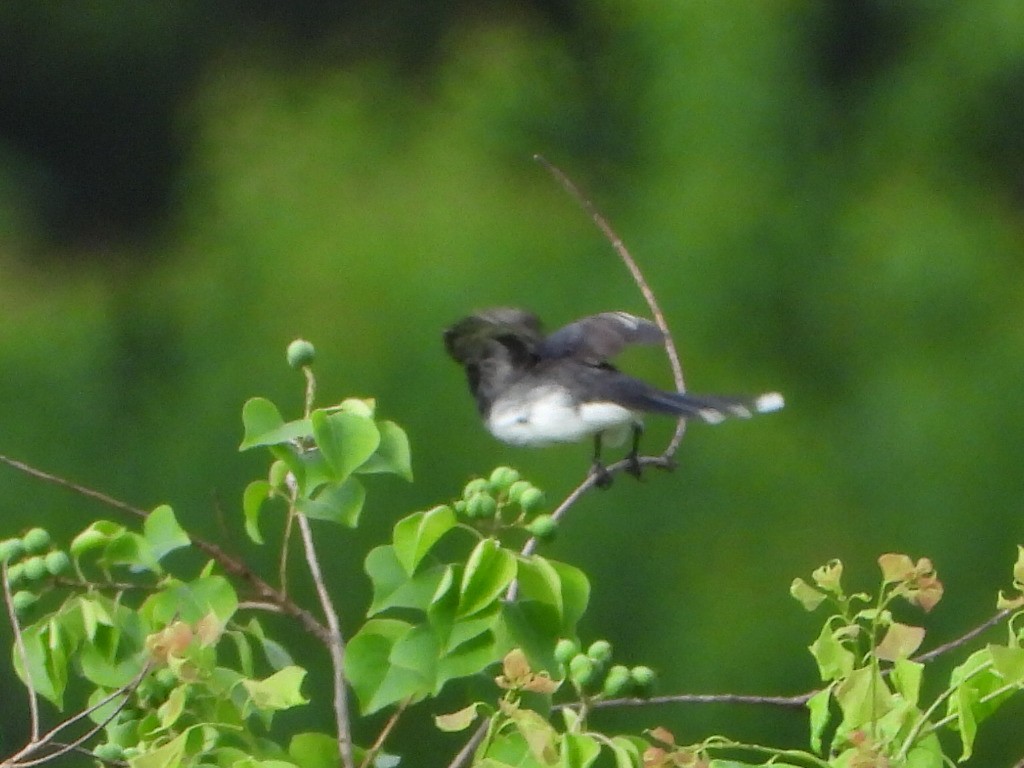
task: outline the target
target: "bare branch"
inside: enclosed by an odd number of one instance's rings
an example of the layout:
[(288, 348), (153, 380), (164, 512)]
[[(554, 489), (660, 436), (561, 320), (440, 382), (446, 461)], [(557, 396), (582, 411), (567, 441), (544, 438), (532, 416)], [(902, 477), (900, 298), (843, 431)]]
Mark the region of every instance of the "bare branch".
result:
[[(619, 237), (604, 217), (564, 172), (541, 155), (537, 153), (533, 158), (550, 172), (559, 183), (578, 203), (591, 218), (627, 267), (650, 309), (656, 323), (662, 332), (667, 356), (671, 367), (676, 388), (679, 393), (685, 392), (685, 382), (681, 364), (672, 334), (654, 294), (637, 263)], [(686, 426), (685, 419), (680, 418), (672, 437), (660, 456), (642, 456), (637, 459), (640, 465), (670, 469), (674, 467), (673, 457), (682, 441)], [(562, 501), (551, 515), (558, 521), (587, 492), (596, 485), (598, 477), (592, 472)], [(623, 460), (606, 467), (606, 476), (617, 474), (635, 466), (631, 461)], [(520, 552), (525, 556), (532, 554), (538, 545), (536, 538), (530, 538)], [(509, 600), (514, 599), (517, 591), (517, 584), (513, 582), (507, 596)]]
[(2, 578), (2, 588), (9, 619), (15, 638), (15, 643), (25, 676), (25, 681), (29, 697), (30, 723), (30, 738), (32, 742), (38, 741), (40, 724), (37, 693), (33, 684), (28, 656), (21, 627), (14, 609), (12, 595), (8, 578), (7, 562), (2, 562), (0, 566), (0, 578)]
[(479, 745), (485, 737), (488, 731), (489, 726), (489, 722), (486, 718), (451, 762), (447, 768), (460, 768), (468, 762)]
[(381, 749), (400, 718), (412, 701), (409, 699), (405, 699), (400, 703), (398, 707), (388, 720), (371, 747), (367, 751), (363, 760), (360, 765), (360, 768), (370, 768), (377, 754)]
[(310, 525), (305, 515), (298, 512), (295, 516), (302, 539), (308, 567), (316, 588), (319, 600), (326, 619), (329, 633), (329, 641), (328, 646), (332, 660), (334, 691), (334, 705), (338, 743), (343, 765), (347, 768), (355, 768), (353, 752), (347, 691), (344, 678), (344, 654), (345, 646), (338, 616), (326, 586), (317, 555)]
[[(328, 630), (310, 613), (295, 603), (283, 592), (274, 588), (242, 562), (228, 554), (217, 545), (190, 534), (189, 538), (197, 549), (217, 562), (226, 573), (240, 579), (261, 599), (279, 605), (283, 612), (299, 620), (306, 631), (319, 638), (323, 643), (328, 644)], [(149, 516), (147, 511), (100, 492), (38, 469), (20, 461), (0, 454), (0, 462), (31, 476), (67, 489), (110, 507), (143, 519)]]
[[(117, 689), (100, 700), (57, 725), (41, 737), (34, 735), (30, 743), (10, 757), (0, 763), (0, 768), (26, 768), (48, 762), (66, 753), (77, 750), (87, 741), (104, 728), (124, 709), (131, 695), (139, 686), (152, 667), (152, 663), (147, 663), (129, 683)], [(113, 701), (121, 695), (124, 699), (114, 708), (110, 715), (70, 743), (62, 745), (56, 750), (42, 757), (26, 760), (21, 759), (32, 754), (52, 742), (62, 731)]]
[(925, 653), (916, 656), (912, 660), (917, 662), (926, 663), (965, 644), (1011, 615), (1011, 610), (1001, 610), (979, 625), (969, 630), (962, 635)]

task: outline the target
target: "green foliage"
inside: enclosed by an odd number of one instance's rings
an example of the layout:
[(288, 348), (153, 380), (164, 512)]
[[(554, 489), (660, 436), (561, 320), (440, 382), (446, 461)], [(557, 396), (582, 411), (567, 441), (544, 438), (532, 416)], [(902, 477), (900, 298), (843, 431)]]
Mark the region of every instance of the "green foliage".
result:
[[(41, 527), (0, 542), (5, 598), (15, 617), (14, 669), (33, 696), (75, 711), (53, 734), (86, 716), (95, 728), (74, 743), (102, 762), (122, 761), (138, 768), (226, 767), (311, 768), (400, 765), (401, 757), (383, 752), (384, 741), (397, 716), (454, 689), (464, 706), (433, 719), (439, 730), (473, 739), (456, 764), (486, 768), (754, 768), (758, 766), (936, 768), (952, 763), (945, 733), (956, 734), (958, 760), (970, 759), (981, 725), (1024, 685), (1024, 547), (1019, 549), (1010, 592), (999, 594), (998, 606), (1009, 619), (1008, 642), (967, 649), (966, 638), (946, 650), (970, 650), (945, 681), (935, 679), (919, 652), (927, 630), (896, 619), (902, 610), (932, 611), (945, 591), (930, 560), (889, 553), (878, 558), (881, 575), (876, 594), (846, 593), (843, 563), (834, 559), (791, 585), (790, 593), (807, 611), (830, 609), (809, 649), (825, 687), (798, 701), (808, 711), (808, 750), (781, 748), (716, 736), (684, 745), (664, 726), (626, 735), (605, 733), (590, 722), (595, 708), (643, 704), (657, 681), (652, 667), (622, 663), (604, 637), (581, 645), (576, 630), (590, 600), (590, 582), (582, 569), (535, 552), (534, 545), (553, 534), (560, 511), (545, 515), (543, 493), (507, 465), (468, 482), (455, 500), (398, 518), (387, 541), (369, 549), (362, 564), (372, 591), (366, 615), (343, 635), (320, 565), (317, 543), (359, 526), (370, 476), (382, 474), (412, 479), (409, 445), (403, 429), (377, 417), (373, 400), (348, 399), (332, 407), (313, 408), (312, 358), (300, 365), (307, 382), (305, 413), (287, 422), (271, 401), (255, 397), (244, 404), (242, 450), (261, 449), (269, 459), (265, 476), (250, 483), (242, 494), (239, 522), (254, 543), (267, 546), (258, 526), (264, 514), (283, 516), (282, 571), (295, 525), (326, 621), (216, 546), (190, 536), (167, 504), (147, 512), (138, 529), (101, 519), (90, 523), (62, 550)], [(322, 659), (297, 657), (288, 638), (269, 635), (256, 616), (262, 609), (280, 612), (322, 642), (333, 669), (336, 733), (280, 732), (277, 713), (329, 703), (310, 700), (302, 687)], [(353, 743), (348, 695), (353, 692), (361, 719), (388, 710), (392, 718), (374, 742)], [(28, 744), (9, 764), (40, 759), (48, 738)], [(198, 551), (208, 558), (190, 568), (167, 556), (181, 550)], [(309, 518), (336, 524), (312, 530)]]

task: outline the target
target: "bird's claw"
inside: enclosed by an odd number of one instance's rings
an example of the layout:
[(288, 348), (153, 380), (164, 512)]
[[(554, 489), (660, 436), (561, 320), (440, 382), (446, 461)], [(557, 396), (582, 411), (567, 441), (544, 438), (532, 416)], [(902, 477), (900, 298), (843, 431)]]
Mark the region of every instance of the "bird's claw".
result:
[(613, 482), (613, 478), (604, 465), (596, 460), (591, 467), (591, 473), (595, 478), (595, 486), (603, 490), (610, 488)]
[(636, 453), (630, 453), (626, 458), (627, 464), (625, 468), (626, 472), (634, 477), (639, 481), (642, 475), (642, 465)]

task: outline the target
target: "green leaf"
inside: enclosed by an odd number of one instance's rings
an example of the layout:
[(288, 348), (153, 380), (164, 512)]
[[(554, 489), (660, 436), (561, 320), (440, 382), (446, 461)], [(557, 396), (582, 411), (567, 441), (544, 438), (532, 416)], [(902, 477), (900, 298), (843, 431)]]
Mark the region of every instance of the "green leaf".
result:
[(435, 726), (440, 730), (444, 732), (460, 732), (465, 730), (476, 721), (478, 714), (478, 709), (483, 706), (482, 702), (474, 702), (468, 706), (455, 712), (442, 715), (438, 715), (434, 717)]
[(147, 540), (142, 536), (133, 532), (125, 531), (115, 537), (111, 538), (104, 550), (102, 560), (107, 566), (125, 566), (135, 570), (144, 569), (160, 575), (163, 571)]
[(616, 768), (635, 768), (642, 765), (642, 753), (640, 748), (632, 741), (628, 738), (621, 736), (615, 736), (608, 745), (614, 756)]
[(801, 578), (795, 578), (791, 584), (790, 589), (790, 595), (800, 602), (807, 611), (813, 611), (827, 598), (827, 594), (811, 586)]
[(243, 680), (242, 684), (248, 692), (255, 707), (261, 710), (280, 711), (305, 704), (309, 701), (301, 693), (301, 686), (306, 674), (306, 670), (297, 666), (290, 666), (276, 672), (269, 677), (259, 681), (249, 680)]
[(85, 552), (106, 546), (111, 539), (122, 534), (126, 529), (122, 526), (106, 520), (97, 520), (90, 525), (74, 538), (70, 546), (71, 555), (78, 560)]
[(547, 604), (552, 607), (560, 622), (563, 617), (564, 610), (561, 580), (555, 567), (546, 559), (536, 555), (526, 557), (518, 557), (518, 566), (517, 577), (519, 585), (517, 600), (522, 601), (532, 600)]
[(404, 430), (392, 421), (379, 421), (377, 425), (380, 435), (380, 443), (376, 450), (357, 471), (361, 473), (386, 473), (395, 474), (410, 482), (413, 480), (411, 465), (411, 455), (408, 438)]
[(995, 670), (1005, 683), (1015, 683), (1020, 684), (1024, 679), (1024, 648), (992, 644), (988, 646)]
[(408, 698), (418, 699), (428, 694), (433, 688), (433, 658), (419, 659), (413, 654), (411, 661), (405, 657), (397, 661), (391, 657), (396, 646), (413, 632), (414, 627), (406, 622), (390, 619), (371, 619), (352, 637), (347, 646), (345, 656), (345, 675), (357, 695), (363, 714), (370, 714), (384, 707)]
[(296, 501), (296, 508), (308, 517), (338, 523), (350, 528), (357, 527), (366, 495), (365, 488), (356, 477), (348, 477), (339, 485), (330, 485), (325, 487), (312, 499), (300, 497)]
[(808, 700), (806, 705), (809, 711), (810, 729), (810, 741), (812, 750), (819, 755), (822, 751), (822, 737), (829, 720), (829, 707), (831, 699), (832, 686), (830, 685), (816, 693)]
[(337, 741), (335, 737), (322, 733), (308, 732), (296, 734), (289, 743), (288, 754), (300, 768), (337, 768), (341, 763)]
[(408, 575), (412, 575), (421, 561), (435, 544), (450, 530), (457, 525), (457, 517), (451, 508), (445, 504), (424, 512), (416, 512), (402, 519), (394, 526), (393, 533), (394, 552), (398, 561)]
[(514, 555), (501, 547), (495, 539), (484, 539), (479, 542), (468, 558), (460, 587), (460, 596), (457, 615), (463, 617), (471, 615), (488, 607), (501, 596), (515, 577), (516, 571), (516, 560)]
[(238, 606), (238, 598), (230, 582), (220, 576), (213, 575), (200, 577), (188, 583), (177, 581), (168, 581), (163, 588), (146, 599), (138, 611), (155, 625), (161, 626), (166, 625), (177, 619), (193, 624), (211, 613), (223, 624), (234, 614)]
[(924, 666), (920, 663), (903, 658), (895, 661), (891, 677), (895, 689), (911, 706), (917, 706), (920, 695), (920, 689)]
[(22, 655), (19, 651), (17, 645), (12, 644), (12, 651), (14, 667), (19, 677), (26, 686), (30, 685), (36, 693), (51, 702), (59, 709), (63, 709), (63, 697), (67, 684), (68, 661), (60, 644), (50, 645), (51, 631), (50, 622), (41, 622), (22, 629), (22, 639), (27, 661), (27, 669), (22, 663)]
[(892, 661), (909, 658), (920, 646), (925, 636), (925, 628), (907, 625), (897, 622), (892, 622), (888, 627), (885, 635), (874, 650), (876, 656), (880, 659), (887, 661)]
[(247, 534), (252, 541), (263, 545), (264, 541), (258, 527), (260, 513), (263, 503), (270, 498), (272, 487), (267, 480), (256, 480), (248, 484), (243, 494), (243, 509), (245, 528)]
[(143, 533), (153, 555), (157, 560), (161, 559), (170, 552), (176, 549), (188, 546), (192, 543), (188, 536), (178, 523), (171, 507), (167, 505), (162, 505), (155, 508), (145, 519), (143, 527)]
[(310, 420), (299, 420), (285, 423), (276, 406), (265, 398), (253, 397), (243, 405), (242, 416), (244, 436), (238, 450), (247, 450), (254, 447), (276, 445), (290, 442), (296, 439), (307, 437), (312, 433)]
[(560, 765), (566, 768), (589, 768), (598, 758), (600, 754), (600, 744), (594, 737), (586, 734), (565, 733), (562, 738), (560, 754), (561, 760)]
[(338, 412), (330, 414), (319, 410), (310, 415), (316, 443), (334, 474), (334, 480), (339, 483), (347, 479), (352, 472), (363, 464), (376, 450), (380, 442), (380, 433), (373, 419), (348, 412)]
[(881, 674), (871, 667), (863, 667), (853, 671), (834, 688), (834, 697), (844, 715), (840, 730), (845, 733), (876, 721), (889, 712), (892, 706), (892, 695)]
[(186, 702), (187, 692), (187, 686), (181, 685), (176, 687), (171, 691), (166, 700), (158, 709), (157, 714), (161, 728), (167, 729), (174, 725), (184, 711)]
[[(1003, 676), (996, 670), (993, 649), (1004, 647), (990, 645), (971, 655), (951, 673), (951, 687), (957, 689), (948, 701), (947, 714), (958, 718), (955, 724), (959, 731), (964, 756), (960, 760), (966, 760), (971, 754), (978, 724), (993, 714), (1015, 692), (1011, 690), (995, 693), (1006, 684)], [(1014, 664), (1013, 657), (1005, 657), (1000, 660), (1012, 675)]]
[(269, 664), (277, 671), (293, 664), (292, 658), (288, 651), (280, 643), (266, 636), (262, 627), (256, 618), (252, 618), (243, 628), (245, 632), (254, 638), (262, 649)]
[(549, 560), (548, 562), (555, 570), (558, 575), (561, 586), (562, 598), (562, 636), (568, 637), (574, 635), (576, 625), (584, 614), (589, 603), (590, 589), (590, 583), (585, 573), (579, 568), (559, 561)]
[(817, 664), (821, 678), (825, 682), (842, 679), (849, 675), (853, 669), (855, 662), (855, 655), (843, 645), (832, 630), (830, 623), (826, 621), (817, 639), (810, 645), (809, 649)]
[(372, 616), (389, 608), (414, 608), (426, 612), (437, 590), (450, 566), (439, 565), (421, 572), (410, 579), (405, 570), (398, 561), (392, 546), (379, 546), (370, 551), (364, 563), (364, 568), (371, 580), (373, 587), (373, 598), (366, 615)]
[(160, 747), (147, 752), (131, 761), (132, 768), (177, 768), (181, 764), (185, 754), (186, 742), (189, 732), (185, 731)]

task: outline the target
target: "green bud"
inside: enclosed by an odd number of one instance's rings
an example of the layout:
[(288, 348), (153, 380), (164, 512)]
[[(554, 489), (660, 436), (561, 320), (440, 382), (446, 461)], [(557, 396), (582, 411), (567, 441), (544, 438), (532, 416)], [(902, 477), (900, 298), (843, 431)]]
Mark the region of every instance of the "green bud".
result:
[(584, 654), (577, 654), (570, 659), (569, 666), (569, 677), (579, 687), (585, 687), (592, 683), (596, 677), (597, 671), (592, 659)]
[(534, 487), (529, 481), (523, 480), (517, 480), (510, 485), (507, 492), (507, 497), (510, 502), (517, 504), (519, 503), (519, 499), (523, 492)]
[(52, 576), (57, 576), (67, 571), (70, 566), (70, 559), (65, 552), (58, 550), (54, 550), (47, 554), (44, 559), (46, 569)]
[(483, 478), (476, 478), (468, 482), (463, 491), (463, 498), (468, 500), (469, 499), (477, 494), (487, 492), (489, 489), (489, 485), (487, 480)]
[(467, 501), (466, 513), (469, 517), (479, 519), (484, 519), (493, 517), (497, 510), (497, 503), (495, 499), (489, 495), (484, 493), (478, 493)]
[(15, 538), (0, 541), (0, 562), (9, 562), (21, 556), (24, 552), (24, 548), (21, 539)]
[(508, 466), (499, 466), (492, 471), (489, 480), (489, 484), (492, 490), (499, 491), (507, 491), (513, 483), (520, 479), (520, 475), (518, 471)]
[(578, 643), (570, 639), (562, 638), (557, 643), (554, 652), (554, 657), (559, 663), (564, 665), (569, 663), (573, 657), (580, 653), (580, 649)]
[(12, 599), (12, 607), (17, 614), (22, 614), (32, 607), (38, 599), (36, 594), (27, 590), (21, 590), (13, 594)]
[(311, 343), (303, 339), (296, 339), (289, 344), (287, 348), (287, 360), (289, 365), (294, 369), (300, 369), (312, 365), (315, 358), (315, 348)]
[(648, 666), (639, 665), (633, 667), (630, 671), (630, 675), (634, 684), (638, 690), (639, 695), (644, 696), (650, 695), (656, 683), (656, 673)]
[(24, 578), (24, 567), (23, 563), (16, 563), (7, 567), (7, 584), (12, 587), (17, 585)]
[(544, 493), (538, 488), (532, 487), (523, 491), (520, 496), (518, 502), (521, 507), (525, 512), (530, 513), (537, 511), (545, 505), (545, 498)]
[(49, 545), (51, 540), (50, 535), (45, 529), (36, 527), (30, 530), (23, 536), (21, 542), (27, 552), (32, 553), (38, 553), (44, 551)]
[(550, 515), (545, 514), (536, 516), (526, 527), (531, 535), (543, 540), (549, 540), (553, 538), (557, 530), (558, 525), (556, 520)]
[(595, 662), (602, 665), (606, 664), (612, 658), (612, 645), (606, 640), (596, 640), (591, 644), (587, 650), (587, 655)]
[(42, 556), (36, 555), (25, 560), (23, 564), (25, 577), (29, 580), (34, 581), (38, 580), (48, 575), (45, 559)]
[(632, 687), (633, 681), (629, 669), (623, 665), (614, 665), (609, 670), (603, 683), (602, 690), (606, 696), (613, 697), (618, 697), (627, 694)]

